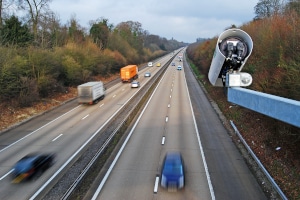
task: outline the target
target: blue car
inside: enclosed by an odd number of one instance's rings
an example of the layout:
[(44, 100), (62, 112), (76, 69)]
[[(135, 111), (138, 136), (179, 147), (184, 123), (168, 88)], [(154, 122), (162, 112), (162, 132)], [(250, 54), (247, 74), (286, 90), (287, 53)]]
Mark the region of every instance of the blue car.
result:
[(185, 181), (184, 164), (183, 159), (180, 153), (178, 152), (170, 152), (172, 153), (167, 153), (164, 159), (162, 168), (161, 177), (161, 186), (168, 189), (169, 190), (175, 190), (183, 188), (185, 185)]
[(55, 156), (54, 154), (45, 154), (33, 153), (24, 157), (15, 164), (13, 170), (14, 183), (18, 183), (24, 180), (28, 180), (32, 178), (36, 175), (39, 175), (53, 165)]

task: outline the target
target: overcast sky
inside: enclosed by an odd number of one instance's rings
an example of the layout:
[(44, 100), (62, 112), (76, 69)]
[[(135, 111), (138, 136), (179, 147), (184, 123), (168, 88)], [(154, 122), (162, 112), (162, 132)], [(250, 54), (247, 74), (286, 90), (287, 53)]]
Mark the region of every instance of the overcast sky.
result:
[(115, 26), (122, 22), (131, 21), (142, 23), (142, 29), (147, 31), (152, 34), (169, 39), (175, 38), (176, 40), (190, 43), (195, 42), (197, 38), (211, 38), (218, 35), (233, 24), (237, 26), (250, 22), (255, 17), (254, 8), (259, 0), (144, 0), (62, 0), (53, 0), (50, 4), (50, 9), (59, 16), (62, 24), (66, 24), (70, 21), (71, 17), (75, 18), (83, 28), (89, 28), (89, 21), (103, 18), (108, 19), (108, 23)]

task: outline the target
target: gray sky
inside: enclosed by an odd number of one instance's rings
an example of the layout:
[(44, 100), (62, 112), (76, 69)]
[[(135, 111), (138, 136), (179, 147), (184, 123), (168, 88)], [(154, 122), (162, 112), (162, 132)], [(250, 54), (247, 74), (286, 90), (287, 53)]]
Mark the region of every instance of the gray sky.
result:
[(68, 23), (73, 15), (82, 27), (89, 28), (89, 21), (103, 18), (108, 19), (108, 23), (116, 25), (122, 22), (130, 21), (141, 22), (143, 30), (147, 30), (150, 34), (154, 34), (169, 39), (175, 38), (176, 40), (190, 43), (195, 42), (197, 38), (210, 38), (218, 35), (224, 31), (224, 29), (234, 24), (237, 26), (250, 22), (255, 16), (254, 7), (258, 2), (258, 0), (180, 0), (127, 0), (53, 0), (50, 4), (50, 9), (59, 16), (62, 24)]

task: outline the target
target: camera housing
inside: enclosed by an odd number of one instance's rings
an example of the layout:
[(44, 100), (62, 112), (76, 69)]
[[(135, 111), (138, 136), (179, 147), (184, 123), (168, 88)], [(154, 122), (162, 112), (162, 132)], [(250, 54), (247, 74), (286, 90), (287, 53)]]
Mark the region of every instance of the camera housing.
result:
[[(238, 29), (229, 29), (220, 34), (217, 42), (216, 47), (211, 65), (209, 71), (208, 76), (210, 83), (214, 86), (227, 87), (228, 80), (226, 80), (229, 76), (227, 75), (234, 72), (238, 74), (240, 73), (247, 60), (252, 52), (253, 46), (253, 42), (251, 38), (245, 31)], [(245, 86), (244, 84), (240, 86)]]

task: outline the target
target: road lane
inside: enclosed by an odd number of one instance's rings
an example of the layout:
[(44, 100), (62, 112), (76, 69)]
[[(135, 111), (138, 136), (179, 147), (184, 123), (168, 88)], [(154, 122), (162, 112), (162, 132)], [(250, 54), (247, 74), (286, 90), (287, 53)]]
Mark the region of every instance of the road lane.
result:
[(242, 199), (246, 200), (267, 199), (263, 192), (257, 181), (248, 167), (239, 151), (236, 147), (222, 121), (219, 117), (214, 108), (189, 68), (185, 66), (185, 74), (191, 98), (199, 132), (203, 146), (204, 151), (213, 186), (216, 199), (229, 200), (238, 200)]
[[(119, 109), (123, 106), (126, 102), (137, 90), (131, 89), (130, 84), (124, 84), (120, 83), (115, 86), (108, 89), (106, 97), (96, 105), (78, 105), (75, 100), (71, 102), (72, 106), (68, 105), (64, 105), (50, 112), (33, 119), (28, 122), (5, 133), (0, 135), (0, 199), (27, 199), (31, 196), (45, 183), (49, 180), (51, 176), (57, 172), (65, 163), (101, 126), (108, 119)], [(19, 184), (12, 184), (10, 175), (11, 169), (16, 161), (31, 152), (53, 152), (57, 154), (56, 163), (40, 177), (37, 180)], [(143, 77), (143, 71), (141, 71), (139, 80), (143, 83), (148, 80)], [(153, 68), (153, 74), (159, 69)], [(72, 110), (75, 106), (77, 108)]]
[[(184, 79), (184, 71), (178, 72), (175, 67), (169, 67), (163, 79), (150, 102), (124, 150), (121, 155), (97, 199), (194, 199), (210, 199), (211, 196), (204, 167), (202, 161), (192, 115)], [(159, 187), (157, 194), (153, 191), (156, 175), (160, 173), (162, 163), (164, 156), (167, 151), (175, 151), (179, 151), (182, 153), (187, 165), (187, 177), (186, 188), (175, 193), (170, 193)], [(160, 145), (163, 136), (167, 137), (164, 145)]]

